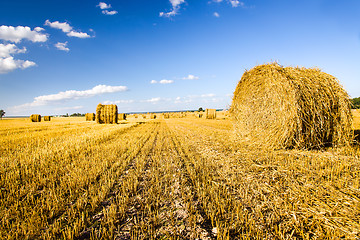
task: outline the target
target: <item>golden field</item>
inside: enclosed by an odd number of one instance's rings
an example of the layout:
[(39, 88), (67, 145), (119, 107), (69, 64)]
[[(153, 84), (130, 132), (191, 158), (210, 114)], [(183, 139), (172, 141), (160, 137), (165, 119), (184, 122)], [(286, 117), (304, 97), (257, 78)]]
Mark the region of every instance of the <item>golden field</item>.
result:
[[(117, 124), (97, 124), (84, 118), (51, 118), (50, 122), (32, 122), (28, 119), (5, 119), (0, 122), (0, 186), (1, 190), (0, 207), (0, 236), (4, 239), (340, 239), (358, 239), (360, 235), (360, 175), (359, 150), (357, 146), (319, 151), (280, 150), (272, 151), (245, 148), (234, 139), (233, 124), (225, 113), (219, 113), (216, 120), (198, 118), (193, 114), (174, 113), (175, 118), (165, 118), (159, 113), (154, 120), (148, 117), (129, 115), (126, 121), (121, 121)], [(360, 127), (360, 113), (353, 124), (355, 128)]]

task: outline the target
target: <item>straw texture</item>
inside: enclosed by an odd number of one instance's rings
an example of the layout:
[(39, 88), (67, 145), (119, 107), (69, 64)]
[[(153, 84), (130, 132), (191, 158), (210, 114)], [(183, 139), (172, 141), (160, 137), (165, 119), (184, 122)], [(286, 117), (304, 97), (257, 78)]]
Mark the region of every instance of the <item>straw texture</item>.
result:
[(235, 90), (231, 108), (231, 113), (235, 122), (235, 131), (239, 140), (254, 146), (275, 149), (292, 148), (303, 149), (320, 148), (326, 146), (336, 146), (349, 144), (352, 139), (351, 128), (352, 117), (351, 116), (349, 96), (336, 78), (315, 68), (283, 67), (275, 63), (257, 66), (244, 73)]
[(118, 110), (117, 105), (106, 105), (98, 104), (96, 111), (96, 122), (100, 124), (117, 124), (118, 120)]
[(205, 112), (206, 119), (216, 119), (216, 109), (206, 109)]

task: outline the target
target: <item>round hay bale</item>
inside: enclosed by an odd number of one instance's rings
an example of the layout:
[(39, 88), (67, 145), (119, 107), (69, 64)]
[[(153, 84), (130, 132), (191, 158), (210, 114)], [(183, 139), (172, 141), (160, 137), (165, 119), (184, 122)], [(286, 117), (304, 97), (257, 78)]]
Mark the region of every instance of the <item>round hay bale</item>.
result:
[(274, 149), (294, 148), (301, 149), (307, 149), (320, 148), (326, 146), (337, 146), (349, 144), (352, 140), (351, 127), (351, 116), (349, 96), (336, 78), (315, 68), (283, 67), (275, 63), (257, 66), (244, 73), (235, 90), (230, 111), (234, 119), (235, 132), (239, 140), (258, 147)]
[(118, 110), (117, 105), (106, 105), (98, 104), (96, 111), (96, 122), (100, 124), (117, 124), (118, 120)]
[(51, 116), (44, 116), (44, 121), (51, 121)]
[(126, 120), (126, 116), (127, 117), (125, 113), (119, 113), (118, 116), (118, 120)]
[(86, 121), (95, 121), (95, 114), (93, 113), (86, 113), (85, 115)]
[(205, 111), (206, 119), (216, 119), (216, 109), (206, 109)]
[(41, 122), (41, 115), (39, 114), (32, 114), (30, 117), (31, 122)]

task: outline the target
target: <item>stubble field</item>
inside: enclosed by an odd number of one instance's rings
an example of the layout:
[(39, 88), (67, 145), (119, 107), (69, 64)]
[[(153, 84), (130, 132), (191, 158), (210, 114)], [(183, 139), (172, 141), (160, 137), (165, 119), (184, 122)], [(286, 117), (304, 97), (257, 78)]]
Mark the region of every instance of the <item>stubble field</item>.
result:
[(301, 151), (297, 150), (265, 151), (243, 147), (233, 138), (233, 125), (230, 119), (207, 120), (187, 117), (164, 119), (130, 119), (119, 124), (97, 124), (93, 122), (86, 122), (84, 118), (54, 118), (49, 122), (32, 123), (27, 119), (0, 120), (0, 236), (5, 239), (336, 239), (340, 238), (355, 239), (360, 237), (360, 174), (359, 151), (357, 146), (340, 149), (328, 149), (324, 151)]

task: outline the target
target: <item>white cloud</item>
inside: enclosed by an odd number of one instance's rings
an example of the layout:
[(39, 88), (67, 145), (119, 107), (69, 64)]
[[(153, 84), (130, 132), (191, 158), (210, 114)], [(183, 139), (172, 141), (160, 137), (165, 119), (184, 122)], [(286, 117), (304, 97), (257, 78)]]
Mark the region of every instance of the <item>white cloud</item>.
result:
[(161, 17), (171, 17), (176, 15), (180, 9), (180, 5), (186, 1), (184, 0), (169, 0), (172, 6), (172, 10), (168, 12), (160, 12), (159, 15)]
[(156, 103), (160, 101), (162, 99), (159, 97), (155, 97), (157, 98), (153, 98), (146, 100), (145, 101), (145, 102), (154, 103)]
[(91, 36), (86, 33), (74, 31), (72, 26), (71, 26), (66, 22), (60, 23), (62, 22), (57, 21), (53, 22), (51, 22), (48, 20), (46, 20), (44, 25), (49, 26), (52, 28), (59, 29), (63, 31), (63, 32), (68, 34), (66, 35), (70, 37), (85, 38), (91, 38), (89, 37)]
[(27, 103), (17, 106), (12, 107), (11, 110), (15, 112), (23, 108), (29, 108), (38, 106), (42, 106), (66, 100), (73, 100), (82, 98), (86, 98), (95, 96), (100, 95), (107, 93), (111, 93), (127, 91), (129, 89), (125, 86), (112, 86), (102, 85), (98, 85), (93, 88), (88, 90), (79, 91), (75, 90), (70, 90), (62, 92), (55, 94), (46, 95), (35, 97), (33, 102), (29, 103)]
[(33, 29), (37, 32), (40, 32), (45, 30), (45, 29), (40, 27), (36, 27)]
[(25, 69), (36, 65), (34, 62), (26, 60), (17, 60), (12, 57), (8, 57), (6, 58), (0, 58), (0, 74), (4, 74), (12, 71), (19, 68), (21, 69)]
[(244, 7), (244, 2), (242, 2), (238, 0), (229, 0), (229, 1), (233, 8), (234, 7), (238, 7), (239, 6)]
[(103, 10), (102, 13), (106, 15), (114, 15), (118, 13), (116, 10), (109, 11), (107, 10)]
[(17, 26), (18, 27), (8, 26), (3, 25), (1, 26), (0, 27), (0, 39), (7, 41), (18, 43), (22, 41), (21, 40), (25, 39), (29, 40), (33, 42), (45, 42), (48, 40), (48, 36), (45, 34), (39, 33), (39, 32), (35, 30), (31, 30), (31, 28), (29, 27)]
[(9, 57), (13, 54), (22, 53), (24, 53), (28, 50), (24, 47), (23, 49), (19, 49), (15, 44), (0, 44), (0, 58), (5, 58)]
[(87, 33), (72, 31), (68, 33), (67, 32), (67, 36), (71, 37), (84, 38), (90, 38), (90, 34), (89, 36)]
[(101, 102), (104, 104), (128, 104), (136, 102), (133, 100), (117, 100), (115, 101), (107, 101)]
[(159, 83), (162, 84), (170, 84), (174, 82), (173, 80), (169, 80), (163, 79), (164, 80), (160, 80)]
[(67, 48), (67, 44), (68, 42), (63, 43), (59, 42), (55, 44), (55, 47), (60, 50), (64, 51), (68, 51), (67, 52), (71, 49)]
[(203, 94), (199, 96), (202, 98), (204, 98), (215, 97), (216, 95), (212, 93), (208, 94)]
[[(239, 0), (228, 0), (228, 3), (230, 3), (232, 7), (239, 7), (237, 6), (245, 7), (245, 3)], [(224, 1), (222, 0), (212, 0), (212, 2), (220, 3)], [(209, 3), (211, 3), (210, 1)]]
[(73, 28), (66, 22), (60, 23), (62, 22), (57, 21), (53, 22), (51, 22), (48, 20), (46, 20), (44, 25), (46, 26), (50, 26), (52, 28), (59, 29), (66, 33), (70, 32)]
[(189, 74), (188, 76), (183, 78), (185, 80), (198, 80), (199, 78), (199, 77)]
[(13, 58), (12, 54), (24, 53), (26, 52), (26, 48), (20, 49), (14, 44), (0, 44), (0, 74), (4, 74), (12, 71), (19, 68), (21, 69), (25, 69), (36, 65), (34, 62), (26, 60), (17, 60)]
[(214, 12), (214, 14), (213, 15), (218, 18), (220, 17), (220, 14), (218, 12)]
[(109, 4), (104, 3), (106, 2), (98, 2), (100, 3), (96, 6), (99, 7), (101, 8), (99, 9), (107, 9), (111, 8), (111, 5)]
[(163, 84), (170, 84), (174, 82), (174, 80), (170, 80), (164, 79), (159, 81), (153, 80), (151, 80), (150, 83), (153, 84), (158, 84), (156, 83)]

